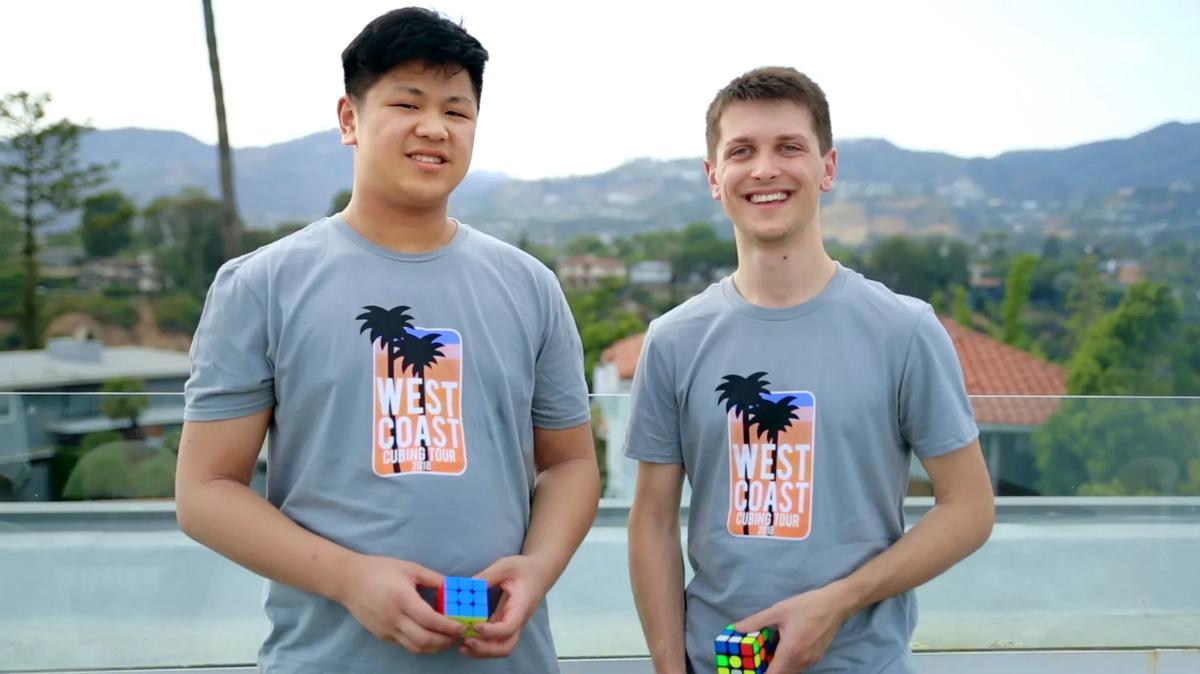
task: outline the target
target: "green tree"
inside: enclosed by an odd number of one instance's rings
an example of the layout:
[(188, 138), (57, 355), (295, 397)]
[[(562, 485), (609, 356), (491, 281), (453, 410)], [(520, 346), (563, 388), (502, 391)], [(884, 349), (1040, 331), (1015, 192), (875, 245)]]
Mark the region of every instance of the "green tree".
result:
[(195, 331), (202, 313), (203, 306), (200, 300), (187, 291), (178, 291), (155, 297), (151, 300), (155, 321), (161, 330), (190, 335)]
[(90, 129), (64, 119), (51, 123), (46, 118), (46, 109), (51, 97), (21, 92), (7, 95), (0, 102), (0, 202), (8, 203), (19, 219), (23, 229), (22, 261), (25, 274), (19, 318), (22, 341), (26, 348), (35, 348), (40, 345), (40, 308), (37, 293), (39, 275), (37, 230), (46, 223), (78, 207), (82, 193), (104, 181), (105, 168), (97, 164), (81, 166), (78, 158), (80, 137)]
[(1024, 310), (1028, 302), (1039, 257), (1028, 254), (1024, 254), (1017, 257), (1009, 269), (1001, 312), (1003, 325), (1003, 341), (1007, 344), (1024, 347), (1028, 340), (1022, 320)]
[(0, 202), (0, 267), (6, 267), (18, 260), (21, 237), (20, 223), (5, 203)]
[(119, 191), (111, 190), (89, 197), (83, 201), (80, 231), (84, 248), (90, 257), (104, 257), (111, 256), (124, 249), (132, 242), (133, 230), (133, 223), (137, 213), (136, 206)]
[[(101, 399), (101, 412), (111, 419), (128, 421), (129, 427), (125, 433), (130, 439), (140, 440), (144, 438), (144, 432), (139, 422), (141, 414), (149, 407), (149, 399), (142, 395), (104, 395)], [(128, 377), (119, 377), (104, 383), (100, 391), (105, 394), (124, 393), (144, 393), (145, 385), (143, 381)]]
[(1065, 307), (1068, 314), (1066, 325), (1069, 335), (1069, 346), (1071, 354), (1076, 352), (1082, 344), (1086, 333), (1096, 322), (1104, 311), (1104, 292), (1098, 269), (1098, 261), (1093, 256), (1086, 256), (1079, 261), (1075, 270), (1075, 281), (1068, 292)]
[(242, 239), (243, 253), (251, 252), (277, 240), (294, 233), (305, 227), (307, 223), (291, 222), (280, 223), (275, 229), (250, 229), (242, 232)]
[(168, 498), (173, 496), (176, 456), (168, 450), (152, 447), (141, 441), (118, 440), (97, 446), (83, 455), (75, 465), (63, 488), (63, 498), (73, 500), (125, 499), (138, 498)]
[(885, 284), (895, 292), (928, 300), (935, 290), (947, 288), (953, 284), (965, 285), (968, 278), (967, 264), (969, 251), (964, 243), (938, 236), (930, 237), (920, 240), (897, 236), (883, 240), (873, 249), (865, 269), (866, 275)]
[(613, 250), (611, 246), (603, 241), (600, 237), (592, 234), (581, 234), (570, 241), (567, 245), (565, 250), (567, 255), (577, 256), (582, 255), (609, 256), (613, 254)]
[(1063, 401), (1056, 413), (1033, 435), (1034, 458), (1040, 471), (1039, 490), (1042, 495), (1136, 495), (1200, 494), (1200, 480), (1197, 470), (1200, 460), (1190, 439), (1200, 437), (1200, 419), (1191, 400), (1161, 400), (1089, 398)]
[(228, 135), (225, 107), (214, 18), (211, 0), (202, 0), (208, 56), (213, 89), (216, 121), (218, 130), (218, 160), (220, 172), (223, 252), (225, 259), (231, 259), (239, 255), (242, 249), (241, 238), (241, 225), (237, 210), (232, 152)]
[(1178, 353), (1176, 343), (1179, 333), (1180, 306), (1170, 288), (1164, 284), (1141, 282), (1131, 286), (1115, 310), (1104, 315), (1092, 325), (1069, 365), (1068, 386), (1070, 393), (1084, 395), (1173, 395), (1175, 382), (1173, 360)]
[(949, 307), (947, 306), (946, 293), (941, 289), (937, 289), (930, 295), (929, 302), (938, 316), (948, 314)]
[(556, 249), (552, 246), (532, 241), (526, 232), (522, 231), (517, 243), (517, 247), (536, 258), (551, 270), (555, 270), (558, 253)]
[(973, 328), (973, 322), (971, 310), (968, 298), (967, 289), (961, 285), (952, 285), (951, 290), (953, 297), (953, 313), (954, 319), (958, 324), (968, 328)]
[(626, 308), (624, 298), (627, 287), (622, 279), (608, 279), (592, 290), (570, 292), (567, 296), (582, 342), (585, 359), (585, 377), (590, 388), (592, 381), (592, 374), (604, 350), (620, 339), (644, 331), (647, 325), (640, 316)]
[(348, 189), (338, 192), (332, 199), (330, 210), (327, 214), (331, 216), (341, 212), (348, 206), (352, 195), (352, 191)]
[[(1166, 400), (1089, 398), (1063, 401), (1052, 417), (1033, 435), (1034, 456), (1041, 474), (1038, 485), (1043, 494), (1135, 495), (1164, 494), (1200, 494), (1200, 462), (1193, 439), (1200, 436), (1200, 419), (1193, 400)], [(1200, 362), (1200, 347), (1186, 339), (1200, 337), (1200, 332), (1181, 325), (1179, 304), (1167, 285), (1144, 282), (1131, 286), (1115, 309), (1102, 315), (1087, 331), (1081, 347), (1071, 359), (1068, 374), (1068, 392), (1081, 395), (1187, 395), (1197, 393), (1193, 367)]]
[(672, 274), (676, 281), (687, 281), (694, 277), (706, 282), (710, 280), (714, 271), (720, 268), (736, 266), (737, 260), (734, 241), (720, 239), (713, 225), (706, 222), (692, 222), (685, 226), (679, 235), (678, 249), (666, 259), (672, 264)]
[(175, 196), (158, 198), (144, 209), (142, 215), (142, 235), (146, 245), (154, 251), (156, 265), (163, 277), (166, 286), (187, 289), (197, 298), (201, 298), (224, 259), (221, 230), (222, 205), (199, 188), (188, 188)]

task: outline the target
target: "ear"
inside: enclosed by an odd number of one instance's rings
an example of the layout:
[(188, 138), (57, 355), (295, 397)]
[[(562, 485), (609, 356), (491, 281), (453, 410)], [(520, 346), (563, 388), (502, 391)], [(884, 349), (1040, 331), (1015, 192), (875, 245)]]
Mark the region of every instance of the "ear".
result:
[(711, 195), (714, 200), (721, 201), (720, 187), (716, 172), (715, 165), (710, 161), (706, 159), (703, 163), (704, 168)]
[(832, 190), (835, 183), (837, 171), (837, 148), (831, 148), (823, 159), (823, 175), (820, 182), (820, 188), (822, 192), (828, 192)]
[(348, 95), (344, 95), (339, 98), (337, 106), (337, 111), (342, 144), (350, 146), (357, 145), (357, 135), (358, 111), (356, 105)]

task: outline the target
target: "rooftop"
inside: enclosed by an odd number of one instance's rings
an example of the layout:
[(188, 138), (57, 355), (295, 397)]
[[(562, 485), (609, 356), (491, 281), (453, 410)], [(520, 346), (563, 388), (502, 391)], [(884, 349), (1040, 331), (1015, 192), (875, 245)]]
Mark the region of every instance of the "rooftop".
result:
[(47, 349), (0, 352), (0, 391), (41, 390), (80, 384), (99, 384), (117, 377), (131, 377), (145, 380), (185, 378), (190, 374), (190, 355), (184, 352), (137, 346), (104, 346), (97, 341), (62, 338), (51, 341)]

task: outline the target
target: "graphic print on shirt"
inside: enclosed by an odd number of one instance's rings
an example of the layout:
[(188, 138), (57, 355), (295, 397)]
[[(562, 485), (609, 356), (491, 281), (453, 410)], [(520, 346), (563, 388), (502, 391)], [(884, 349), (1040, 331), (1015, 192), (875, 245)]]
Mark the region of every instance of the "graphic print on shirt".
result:
[(416, 327), (408, 306), (398, 306), (388, 309), (371, 305), (355, 318), (362, 322), (360, 333), (367, 333), (371, 342), (373, 399), (372, 464), (374, 472), (381, 476), (420, 474), (462, 475), (467, 465), (466, 445), (461, 417), (463, 344), (461, 334), (452, 329)]
[(766, 372), (756, 372), (748, 376), (726, 375), (716, 389), (719, 404), (724, 405), (728, 427), (730, 482), (730, 504), (727, 529), (734, 536), (779, 538), (803, 540), (810, 534), (815, 446), (815, 397), (808, 391), (770, 391)]

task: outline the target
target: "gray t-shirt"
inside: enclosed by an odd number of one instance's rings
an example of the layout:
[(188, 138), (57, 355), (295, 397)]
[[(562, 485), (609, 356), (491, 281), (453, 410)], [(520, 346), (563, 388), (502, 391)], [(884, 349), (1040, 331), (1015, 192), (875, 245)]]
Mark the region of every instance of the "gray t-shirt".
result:
[[(640, 461), (683, 464), (692, 489), (687, 552), (695, 574), (686, 592), (686, 647), (691, 670), (715, 672), (713, 640), (725, 626), (792, 596), (844, 577), (893, 544), (904, 532), (902, 509), (912, 452), (928, 458), (964, 447), (978, 436), (953, 344), (928, 304), (899, 295), (839, 265), (833, 279), (817, 297), (796, 307), (771, 309), (748, 304), (728, 277), (651, 324), (635, 377), (626, 455)], [(848, 620), (820, 664), (805, 672), (914, 673), (909, 643), (916, 620), (915, 598), (907, 592), (871, 607)]]
[[(563, 429), (589, 421), (580, 339), (557, 280), (544, 265), (513, 247), (460, 223), (452, 243), (428, 254), (404, 255), (373, 244), (336, 215), (224, 265), (212, 284), (192, 348), (193, 370), (185, 390), (187, 420), (227, 419), (275, 408), (269, 434), (267, 498), (302, 527), (355, 551), (413, 561), (446, 575), (472, 576), (502, 557), (520, 553), (529, 521), (534, 475), (533, 428)], [(298, 674), (405, 672), (554, 672), (558, 669), (544, 602), (507, 660), (475, 661), (452, 650), (433, 656), (417, 656), (371, 635), (338, 603), (271, 581), (265, 602), (272, 629), (260, 652), (259, 671)]]

